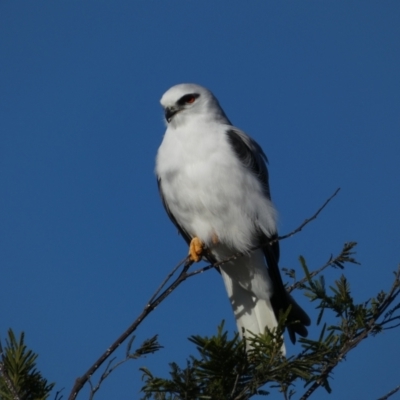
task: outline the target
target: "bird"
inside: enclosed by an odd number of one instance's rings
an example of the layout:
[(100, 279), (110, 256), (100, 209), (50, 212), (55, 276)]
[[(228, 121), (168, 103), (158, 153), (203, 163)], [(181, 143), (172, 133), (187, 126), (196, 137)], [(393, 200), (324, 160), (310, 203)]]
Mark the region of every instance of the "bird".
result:
[[(160, 101), (165, 116), (166, 130), (157, 153), (155, 171), (162, 203), (169, 217), (189, 247), (189, 259), (195, 262), (206, 259), (213, 264), (235, 254), (243, 255), (217, 267), (222, 277), (233, 311), (240, 336), (265, 334), (266, 329), (273, 331), (278, 325), (279, 315), (290, 308), (286, 321), (286, 328), (292, 343), (296, 343), (296, 334), (305, 337), (308, 333), (306, 326), (310, 326), (310, 318), (285, 289), (279, 269), (279, 245), (277, 229), (277, 213), (271, 199), (266, 155), (257, 142), (232, 124), (211, 91), (197, 84), (184, 83), (173, 86), (165, 92)], [(285, 355), (285, 344), (281, 350)]]

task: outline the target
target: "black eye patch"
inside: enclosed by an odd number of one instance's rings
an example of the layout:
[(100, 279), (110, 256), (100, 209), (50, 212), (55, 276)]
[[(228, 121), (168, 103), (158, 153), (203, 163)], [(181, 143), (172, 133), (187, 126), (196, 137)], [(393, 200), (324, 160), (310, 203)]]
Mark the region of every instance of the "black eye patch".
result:
[(177, 103), (179, 106), (183, 106), (187, 104), (192, 104), (200, 95), (197, 93), (191, 93), (193, 94), (188, 94), (183, 96), (179, 99)]

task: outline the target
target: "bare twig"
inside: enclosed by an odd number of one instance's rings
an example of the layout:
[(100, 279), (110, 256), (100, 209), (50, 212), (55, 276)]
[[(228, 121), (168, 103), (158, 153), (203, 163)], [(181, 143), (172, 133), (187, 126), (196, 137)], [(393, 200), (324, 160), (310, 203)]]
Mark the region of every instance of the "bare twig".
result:
[(92, 384), (91, 379), (88, 379), (89, 384), (91, 388), (89, 399), (89, 400), (93, 400), (95, 394), (99, 389), (101, 385), (101, 384), (111, 372), (121, 364), (128, 360), (127, 359), (123, 360), (116, 364), (116, 365), (112, 366), (112, 364), (115, 359), (115, 357), (108, 362), (106, 367), (98, 382), (95, 386)]
[(386, 400), (394, 394), (398, 392), (400, 389), (400, 385), (398, 386), (382, 397), (381, 397), (377, 400)]
[(158, 334), (151, 338), (144, 341), (142, 344), (135, 352), (131, 353), (131, 347), (134, 340), (136, 336), (131, 336), (127, 346), (125, 358), (114, 364), (113, 363), (117, 357), (112, 358), (107, 364), (96, 385), (93, 385), (90, 378), (88, 380), (90, 387), (90, 393), (89, 400), (93, 400), (95, 393), (100, 389), (101, 385), (105, 379), (119, 367), (128, 361), (133, 359), (137, 359), (146, 354), (152, 353), (163, 347), (158, 344), (157, 339)]
[(61, 400), (63, 396), (62, 397), (61, 393), (64, 389), (63, 387), (62, 389), (56, 392), (54, 400)]
[(179, 262), (167, 276), (156, 291), (155, 292), (148, 302), (148, 304), (152, 302), (156, 297), (169, 280), (175, 273), (185, 262), (187, 260), (187, 256), (186, 258)]
[[(385, 327), (385, 330), (393, 329), (399, 327), (400, 325), (400, 323), (398, 323), (389, 327)], [(390, 322), (395, 319), (400, 319), (400, 317), (397, 317), (390, 320), (391, 321), (387, 321), (385, 322)]]
[[(139, 317), (126, 330), (100, 357), (88, 370), (85, 374), (77, 378), (69, 396), (68, 400), (75, 400), (79, 392), (97, 370), (120, 345), (132, 334), (146, 317), (167, 297), (184, 281), (189, 278), (204, 272), (210, 269), (216, 268), (243, 255), (242, 253), (237, 253), (217, 263), (208, 265), (192, 272), (188, 273), (189, 268), (194, 263), (187, 258), (172, 269), (172, 270), (149, 300)], [(319, 214), (336, 195), (340, 189), (337, 189), (325, 202), (317, 211), (313, 216), (305, 220), (298, 228), (286, 235), (275, 238), (270, 241), (271, 243), (291, 237), (302, 230), (308, 223), (316, 219)], [(183, 267), (177, 278), (160, 294), (160, 293), (167, 283), (184, 262)], [(250, 249), (253, 251), (261, 247), (261, 245)], [(105, 379), (100, 378), (100, 383)], [(94, 389), (91, 382), (92, 389)]]
[(298, 228), (286, 235), (277, 237), (277, 240), (282, 240), (291, 237), (296, 234), (300, 232), (305, 226), (313, 220), (315, 220), (322, 211), (328, 204), (337, 194), (340, 190), (340, 188), (337, 188), (336, 190), (325, 202), (317, 211), (313, 216), (305, 220)]

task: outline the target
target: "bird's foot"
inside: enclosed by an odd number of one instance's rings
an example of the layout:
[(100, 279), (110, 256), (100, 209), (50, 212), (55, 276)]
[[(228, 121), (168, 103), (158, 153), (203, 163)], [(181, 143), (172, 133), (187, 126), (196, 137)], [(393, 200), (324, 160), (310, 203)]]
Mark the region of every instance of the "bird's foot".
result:
[(189, 257), (191, 261), (198, 262), (201, 260), (203, 252), (204, 252), (204, 245), (198, 237), (194, 237), (191, 241), (190, 243), (189, 252)]

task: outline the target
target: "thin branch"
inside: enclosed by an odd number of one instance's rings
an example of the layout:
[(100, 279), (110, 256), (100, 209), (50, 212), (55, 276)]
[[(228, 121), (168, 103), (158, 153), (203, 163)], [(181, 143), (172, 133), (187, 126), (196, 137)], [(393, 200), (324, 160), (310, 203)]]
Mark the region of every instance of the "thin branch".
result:
[(377, 400), (386, 400), (394, 394), (398, 392), (400, 389), (400, 385), (398, 386), (382, 397), (381, 397)]
[(386, 330), (392, 329), (396, 328), (400, 326), (400, 323), (396, 324), (392, 326), (383, 328)]
[[(338, 262), (343, 261), (343, 257), (345, 253), (346, 249), (346, 245), (340, 253), (340, 254), (333, 258), (332, 259), (332, 255), (329, 260), (321, 267), (320, 268), (309, 273), (309, 276), (310, 277), (306, 276), (298, 281), (287, 287), (286, 290), (290, 293), (294, 290), (298, 288), (302, 285), (307, 282), (309, 278), (312, 278), (317, 275), (330, 266), (335, 265), (337, 265)], [(350, 261), (354, 263), (356, 262), (352, 261)], [(344, 260), (347, 261), (349, 260)]]
[(93, 385), (90, 378), (88, 381), (89, 382), (91, 389), (89, 399), (89, 400), (93, 399), (95, 394), (99, 389), (101, 385), (101, 384), (111, 372), (121, 364), (128, 360), (127, 359), (123, 360), (116, 364), (117, 365), (111, 366), (111, 365), (115, 359), (115, 357), (114, 356), (107, 364), (107, 365), (96, 386), (93, 386)]
[(239, 374), (236, 374), (235, 382), (234, 383), (230, 396), (231, 399), (234, 394), (236, 390), (237, 386), (240, 376)]
[(92, 399), (94, 387), (91, 380), (91, 377), (89, 377), (87, 381), (90, 387), (90, 400)]
[[(334, 263), (334, 261), (338, 260), (341, 257), (342, 253), (341, 254), (337, 256), (333, 259), (332, 258), (321, 267), (318, 269), (310, 273), (309, 276), (311, 278), (319, 274), (324, 270)], [(289, 294), (290, 293), (297, 288), (308, 281), (308, 277), (306, 275), (305, 277), (294, 283), (286, 288)]]
[(317, 218), (318, 216), (322, 211), (328, 204), (338, 193), (340, 190), (340, 188), (337, 188), (336, 190), (325, 202), (317, 211), (313, 216), (305, 220), (298, 228), (286, 235), (277, 237), (277, 240), (282, 240), (291, 237), (296, 234), (300, 232), (306, 225)]
[(149, 353), (153, 353), (162, 347), (158, 344), (156, 335), (149, 339), (145, 340), (135, 352), (131, 352), (132, 344), (136, 336), (132, 335), (130, 340), (128, 342), (126, 351), (125, 358), (114, 364), (113, 363), (117, 357), (112, 358), (108, 363), (95, 386), (91, 383), (91, 379), (88, 380), (91, 388), (89, 400), (93, 400), (95, 393), (100, 389), (101, 385), (105, 379), (119, 367), (128, 361), (132, 359), (137, 359)]
[[(391, 289), (388, 296), (389, 297), (394, 299), (396, 296), (400, 294), (400, 265), (399, 265), (397, 270), (395, 273), (395, 279)], [(379, 312), (382, 313), (390, 306), (391, 302), (383, 302), (379, 309)]]
[[(62, 397), (61, 393), (64, 389), (63, 387), (62, 389), (56, 392), (54, 400), (61, 400), (63, 396)], [(59, 396), (60, 394), (60, 398)]]
[[(242, 253), (237, 253), (225, 259), (212, 265), (212, 264), (189, 273), (187, 272), (193, 263), (188, 256), (184, 261), (184, 266), (176, 279), (160, 294), (161, 291), (167, 283), (183, 263), (183, 261), (175, 266), (149, 300), (142, 312), (139, 316), (126, 330), (99, 358), (81, 377), (77, 378), (69, 396), (68, 400), (75, 400), (79, 392), (97, 370), (120, 345), (131, 335), (148, 315), (185, 280), (191, 277), (217, 267), (242, 256)], [(271, 243), (291, 237), (302, 230), (305, 226), (316, 218), (332, 199), (336, 196), (340, 189), (339, 187), (325, 202), (317, 211), (313, 216), (305, 220), (298, 228), (286, 235), (273, 239), (268, 243)], [(262, 244), (251, 249), (253, 251), (266, 244)]]
[(313, 392), (321, 386), (332, 371), (337, 365), (341, 361), (342, 361), (346, 354), (360, 343), (364, 339), (368, 336), (369, 330), (365, 330), (359, 335), (358, 339), (351, 342), (347, 342), (347, 343), (333, 360), (331, 360), (323, 370), (321, 374), (318, 379), (317, 379), (300, 399), (301, 400), (305, 400), (309, 398)]
[(148, 302), (148, 304), (152, 302), (156, 297), (158, 294), (170, 279), (175, 273), (184, 263), (187, 259), (187, 256), (186, 258), (179, 262), (167, 276), (156, 291), (155, 292)]

